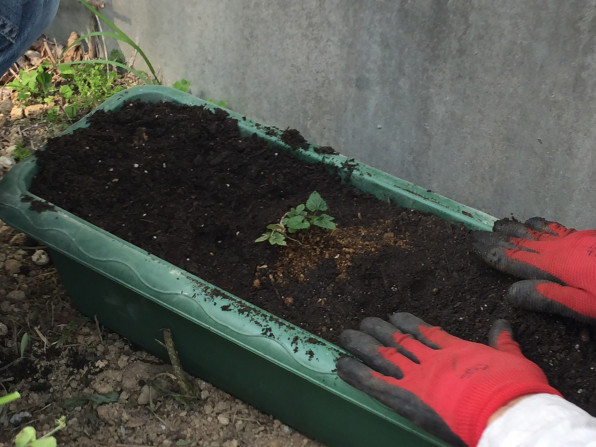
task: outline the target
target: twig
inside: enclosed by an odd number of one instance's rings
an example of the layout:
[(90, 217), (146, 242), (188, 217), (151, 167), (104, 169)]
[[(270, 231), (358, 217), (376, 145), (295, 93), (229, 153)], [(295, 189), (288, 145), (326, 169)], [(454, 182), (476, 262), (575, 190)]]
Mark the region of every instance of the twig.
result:
[(181, 365), (176, 348), (175, 347), (170, 330), (166, 328), (167, 329), (163, 329), (163, 335), (166, 349), (168, 353), (169, 358), (174, 370), (175, 375), (179, 386), (183, 394), (189, 396), (193, 395), (192, 390), (185, 378), (185, 373)]
[(98, 334), (100, 341), (102, 345), (104, 344), (103, 337), (102, 337), (100, 325), (96, 315), (94, 317)]
[(47, 56), (51, 61), (54, 65), (56, 62), (56, 61), (48, 44), (47, 40), (44, 40), (44, 48), (45, 48), (47, 52)]
[(50, 344), (46, 337), (44, 336), (38, 328), (39, 327), (35, 326), (33, 328), (44, 344), (43, 351), (45, 352), (48, 345)]

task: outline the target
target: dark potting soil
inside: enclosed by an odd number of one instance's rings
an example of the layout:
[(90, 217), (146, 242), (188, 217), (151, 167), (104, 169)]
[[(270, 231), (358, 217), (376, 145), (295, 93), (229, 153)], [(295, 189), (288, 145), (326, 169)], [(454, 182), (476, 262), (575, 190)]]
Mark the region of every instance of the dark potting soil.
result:
[[(508, 318), (525, 355), (544, 369), (551, 383), (568, 399), (596, 416), (596, 329), (567, 319), (519, 310), (507, 300), (505, 290), (515, 279), (490, 268), (470, 252), (469, 230), (436, 217), (380, 201), (349, 186), (342, 185), (338, 176), (331, 175), (321, 166), (298, 162), (291, 154), (268, 146), (256, 136), (242, 136), (235, 121), (222, 111), (214, 112), (198, 107), (131, 102), (116, 112), (97, 111), (90, 119), (90, 127), (49, 141), (46, 150), (38, 154), (40, 170), (29, 190), (35, 194), (128, 241), (220, 287), (334, 343), (342, 329), (355, 328), (364, 316), (386, 317), (395, 311), (408, 311), (464, 339), (485, 343), (491, 323), (498, 318)], [(285, 212), (303, 202), (316, 190), (324, 199), (339, 228), (332, 232), (315, 228), (307, 234), (294, 234), (286, 247), (254, 242), (271, 223), (278, 222)], [(304, 139), (294, 130), (286, 130), (282, 139), (293, 147), (304, 145)]]

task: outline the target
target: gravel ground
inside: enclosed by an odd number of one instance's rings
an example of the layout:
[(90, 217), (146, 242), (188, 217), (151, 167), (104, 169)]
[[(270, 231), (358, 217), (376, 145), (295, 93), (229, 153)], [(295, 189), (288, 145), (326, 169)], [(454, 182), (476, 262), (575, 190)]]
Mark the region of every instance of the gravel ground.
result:
[[(22, 398), (0, 408), (0, 447), (12, 445), (13, 437), (26, 425), (34, 426), (40, 435), (53, 428), (55, 419), (66, 416), (66, 427), (55, 434), (59, 446), (208, 446), (321, 447), (321, 444), (306, 437), (269, 415), (263, 413), (198, 378), (192, 379), (198, 390), (196, 398), (180, 398), (171, 366), (133, 346), (125, 339), (101, 326), (97, 321), (87, 318), (74, 309), (55, 269), (40, 245), (0, 221), (0, 375), (1, 395), (18, 389)], [(28, 117), (15, 111), (7, 92), (0, 88), (0, 177), (11, 168), (13, 150), (20, 143), (33, 150), (42, 146), (53, 130), (32, 114)], [(29, 340), (21, 357), (22, 340)]]

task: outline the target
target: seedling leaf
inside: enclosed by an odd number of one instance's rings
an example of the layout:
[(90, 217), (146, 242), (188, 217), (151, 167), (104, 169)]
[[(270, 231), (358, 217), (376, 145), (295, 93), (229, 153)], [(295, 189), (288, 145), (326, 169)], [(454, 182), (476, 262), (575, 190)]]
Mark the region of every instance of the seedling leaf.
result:
[(336, 228), (336, 224), (331, 221), (335, 219), (334, 218), (326, 214), (322, 214), (316, 217), (315, 217), (311, 224), (318, 226), (318, 227), (330, 230), (335, 230)]
[(327, 211), (328, 208), (326, 202), (322, 198), (318, 192), (314, 191), (309, 197), (306, 203), (306, 207), (307, 207), (309, 211), (313, 212), (320, 211)]
[(285, 236), (281, 233), (277, 232), (273, 232), (270, 236), (269, 241), (271, 245), (279, 245), (286, 246), (287, 244), (285, 240)]
[(264, 234), (255, 240), (255, 242), (262, 242), (270, 239), (271, 234), (269, 233), (264, 233)]
[(24, 333), (20, 343), (20, 355), (22, 359), (24, 356), (24, 354), (29, 344), (30, 340), (28, 333)]
[(29, 445), (36, 440), (36, 430), (30, 426), (26, 426), (17, 434), (14, 440), (16, 447), (25, 447)]
[(283, 221), (284, 225), (287, 227), (289, 232), (293, 233), (302, 229), (308, 229), (310, 226), (310, 224), (304, 215), (297, 215), (292, 217), (286, 218)]
[(94, 394), (90, 396), (89, 395), (89, 400), (95, 403), (101, 404), (106, 403), (112, 403), (117, 401), (119, 397), (118, 393), (114, 391), (110, 392), (101, 394)]

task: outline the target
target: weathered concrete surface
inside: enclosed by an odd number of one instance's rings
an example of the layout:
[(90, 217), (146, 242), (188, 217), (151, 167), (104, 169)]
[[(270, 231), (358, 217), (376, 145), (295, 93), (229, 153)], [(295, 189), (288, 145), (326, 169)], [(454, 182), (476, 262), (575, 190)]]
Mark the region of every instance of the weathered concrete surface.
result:
[[(134, 0), (108, 0), (104, 13), (141, 45), (168, 85), (184, 77), (191, 81), (194, 95), (226, 101), (229, 107), (256, 120), (283, 128), (294, 127), (315, 143), (332, 146), (347, 155), (499, 217), (513, 215), (522, 219), (538, 214), (579, 228), (596, 227), (596, 212), (593, 205), (596, 129), (596, 1), (429, 1), (283, 0), (216, 0), (167, 2)], [(72, 12), (83, 8), (66, 0), (50, 32), (59, 37), (90, 18), (85, 11), (76, 19)]]

